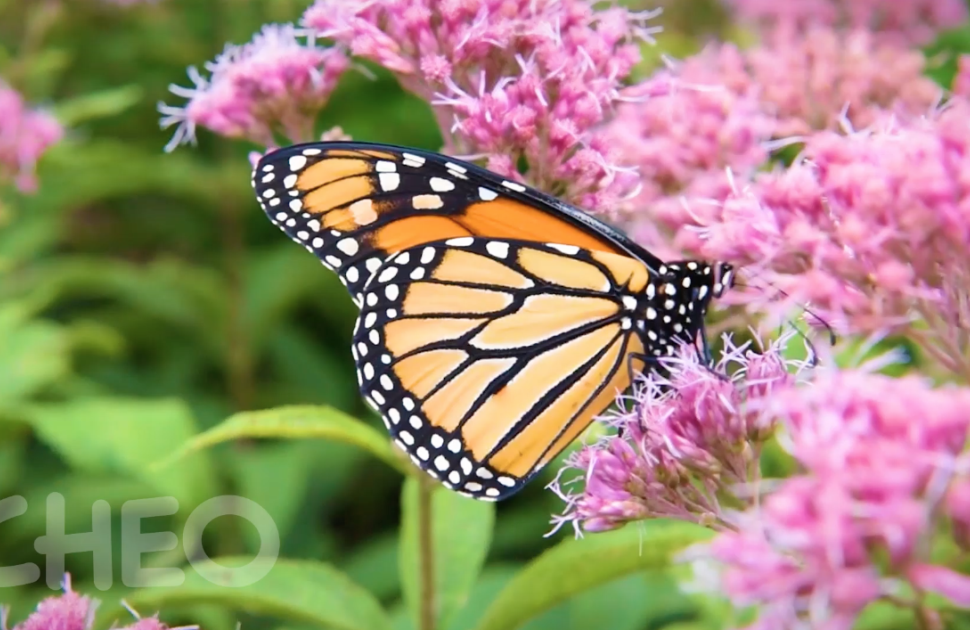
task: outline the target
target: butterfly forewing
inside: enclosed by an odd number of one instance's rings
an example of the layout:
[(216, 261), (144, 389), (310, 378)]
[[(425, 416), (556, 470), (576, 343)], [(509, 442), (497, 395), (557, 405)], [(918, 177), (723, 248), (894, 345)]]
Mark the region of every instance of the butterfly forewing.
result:
[(470, 164), (438, 155), (367, 143), (320, 143), (279, 149), (262, 157), (253, 174), (253, 184), (262, 207), (272, 221), (337, 273), (358, 303), (364, 284), (389, 255), (428, 242), (471, 236), (558, 242), (598, 251), (625, 253), (624, 247), (636, 248), (611, 228), (554, 199)]
[(629, 383), (625, 357), (643, 350), (634, 326), (636, 301), (630, 294), (631, 286), (642, 288), (650, 277), (644, 266), (631, 258), (564, 245), (545, 245), (520, 241), (462, 237), (408, 249), (391, 257), (366, 285), (354, 343), (361, 389), (368, 401), (380, 412), (395, 441), (422, 468), (452, 488), (478, 498), (499, 499), (517, 491), (531, 475), (569, 444)]

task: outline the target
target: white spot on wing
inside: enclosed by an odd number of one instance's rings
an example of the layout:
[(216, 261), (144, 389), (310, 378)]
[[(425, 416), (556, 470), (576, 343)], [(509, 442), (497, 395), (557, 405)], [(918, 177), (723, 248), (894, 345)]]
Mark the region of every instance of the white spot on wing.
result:
[(302, 155), (296, 155), (289, 158), (288, 164), (290, 171), (298, 171), (303, 168), (307, 162), (307, 158)]
[(490, 189), (483, 187), (479, 187), (478, 191), (480, 199), (484, 201), (492, 201), (498, 197), (498, 193)]
[(377, 278), (379, 282), (386, 282), (392, 279), (396, 276), (398, 272), (398, 268), (394, 266), (390, 266), (383, 269)]
[(337, 248), (349, 256), (352, 256), (358, 252), (359, 248), (357, 241), (352, 238), (345, 238), (337, 242)]
[(433, 191), (438, 192), (448, 192), (455, 189), (455, 185), (452, 181), (442, 178), (436, 177), (432, 177), (429, 182)]
[(379, 182), (382, 190), (386, 192), (396, 190), (400, 183), (400, 175), (396, 173), (379, 173)]
[(508, 243), (502, 242), (488, 242), (486, 245), (486, 251), (494, 257), (505, 259), (508, 255), (509, 251), (509, 247)]
[(552, 249), (556, 250), (562, 253), (569, 255), (575, 255), (579, 253), (580, 249), (578, 246), (570, 245), (564, 245), (560, 244), (548, 243), (547, 246)]

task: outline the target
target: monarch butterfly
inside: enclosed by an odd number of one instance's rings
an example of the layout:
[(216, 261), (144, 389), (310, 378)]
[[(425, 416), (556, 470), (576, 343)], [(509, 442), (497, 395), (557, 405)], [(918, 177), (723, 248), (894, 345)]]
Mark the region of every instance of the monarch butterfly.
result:
[(381, 416), (396, 444), (422, 469), (452, 489), (477, 499), (500, 500), (513, 494), (555, 456), (574, 440), (632, 379), (624, 364), (672, 354), (677, 340), (692, 343), (704, 335), (703, 320), (710, 302), (733, 284), (731, 264), (688, 261), (664, 263), (616, 229), (555, 198), (471, 164), (434, 153), (388, 145), (357, 142), (322, 142), (291, 146), (268, 153), (257, 163), (252, 176), (257, 198), (270, 220), (337, 273), (360, 309), (352, 344), (361, 394)]

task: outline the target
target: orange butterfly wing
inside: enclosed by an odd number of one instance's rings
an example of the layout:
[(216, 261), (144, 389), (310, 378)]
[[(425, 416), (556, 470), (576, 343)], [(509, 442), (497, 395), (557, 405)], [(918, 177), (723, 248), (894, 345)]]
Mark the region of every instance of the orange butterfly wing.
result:
[(458, 237), (479, 236), (574, 245), (588, 250), (624, 254), (633, 248), (637, 256), (649, 255), (612, 228), (557, 200), (468, 163), (438, 155), (383, 145), (333, 142), (298, 145), (269, 153), (261, 159), (253, 173), (253, 184), (264, 211), (289, 237), (316, 255), (328, 267), (336, 271), (357, 303), (364, 284), (389, 255), (421, 244)]
[(362, 309), (354, 337), (354, 354), (360, 367), (358, 376), (364, 397), (380, 412), (394, 440), (422, 468), (453, 489), (480, 499), (497, 500), (512, 494), (565, 447), (630, 384), (627, 357), (644, 351), (635, 327), (637, 298), (651, 278), (641, 262), (625, 256), (585, 250), (572, 245), (543, 245), (522, 241), (460, 237), (429, 245), (418, 246), (393, 255), (364, 288)]

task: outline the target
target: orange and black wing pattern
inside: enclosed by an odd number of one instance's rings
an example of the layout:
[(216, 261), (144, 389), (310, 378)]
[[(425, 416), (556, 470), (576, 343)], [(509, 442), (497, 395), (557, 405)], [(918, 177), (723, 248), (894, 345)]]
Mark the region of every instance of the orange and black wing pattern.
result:
[(695, 343), (699, 334), (707, 350), (702, 324), (709, 300), (731, 284), (730, 266), (714, 267), (700, 260), (664, 263), (606, 224), (554, 198), (466, 162), (413, 149), (357, 142), (326, 142), (291, 146), (266, 154), (255, 167), (252, 180), (260, 203), (271, 220), (338, 274), (361, 309), (352, 345), (362, 395), (381, 415), (394, 440), (418, 466), (454, 490), (479, 499), (498, 500), (513, 494), (586, 428), (630, 383), (632, 358), (648, 366), (654, 358), (673, 354), (677, 342)]
[(353, 347), (362, 394), (381, 414), (395, 442), (410, 455), (414, 463), (452, 489), (480, 499), (499, 500), (518, 491), (529, 478), (569, 444), (630, 384), (627, 357), (644, 351), (636, 326), (639, 299), (651, 276), (643, 264), (627, 256), (565, 245), (462, 236), (410, 248), (392, 255), (365, 287)]
[(611, 227), (554, 198), (498, 176), (475, 165), (441, 155), (387, 145), (352, 142), (322, 142), (288, 147), (266, 154), (254, 168), (253, 183), (257, 197), (265, 212), (289, 237), (306, 248), (340, 276), (358, 305), (362, 288), (389, 255), (426, 243), (470, 236), (558, 243), (590, 250), (630, 255), (649, 261), (648, 254)]

